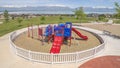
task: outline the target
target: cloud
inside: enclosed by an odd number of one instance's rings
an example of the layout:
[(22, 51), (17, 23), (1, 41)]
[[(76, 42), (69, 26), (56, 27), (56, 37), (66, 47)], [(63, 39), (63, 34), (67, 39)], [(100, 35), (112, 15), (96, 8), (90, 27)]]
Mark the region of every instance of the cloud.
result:
[(27, 5), (3, 5), (0, 7), (7, 7), (11, 8), (15, 7), (18, 8), (23, 7), (27, 7)]
[(110, 7), (114, 6), (114, 2), (118, 2), (120, 5), (120, 0), (0, 0), (0, 6), (9, 7), (19, 7), (34, 6), (55, 6), (68, 7), (66, 6), (74, 8), (77, 7), (84, 6), (88, 6), (93, 7), (91, 6), (95, 7), (94, 6), (96, 7), (97, 6), (101, 6), (105, 7), (103, 6)]
[(57, 6), (64, 7), (68, 7), (66, 5), (58, 4), (49, 4), (45, 6)]
[[(48, 6), (52, 7), (51, 6), (64, 7), (68, 7), (66, 5), (58, 4), (47, 4), (45, 5), (31, 5), (31, 7), (43, 6), (47, 6), (50, 7)], [(19, 8), (24, 7), (28, 7), (28, 5), (3, 5), (0, 7), (5, 7), (14, 8), (12, 7)]]

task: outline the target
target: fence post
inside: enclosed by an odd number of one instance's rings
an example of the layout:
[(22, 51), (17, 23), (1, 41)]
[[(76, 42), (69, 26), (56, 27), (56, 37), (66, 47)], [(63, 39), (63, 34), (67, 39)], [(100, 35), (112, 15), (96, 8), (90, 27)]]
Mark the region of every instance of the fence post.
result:
[(94, 54), (95, 56), (96, 52), (97, 47), (95, 47), (94, 50)]
[(32, 57), (31, 59), (31, 53), (30, 55), (31, 51), (29, 49), (28, 53), (29, 51), (29, 56), (28, 57), (31, 62)]
[(14, 46), (15, 47), (14, 50), (16, 55), (18, 55), (17, 50), (17, 49), (16, 45), (12, 42), (13, 40), (13, 38), (14, 40), (16, 36), (16, 32), (13, 32), (12, 35), (11, 40), (10, 38), (12, 47)]
[(51, 64), (53, 64), (53, 54), (49, 54), (51, 55)]
[[(18, 55), (17, 50), (17, 48), (14, 44), (15, 49), (14, 50), (16, 55)], [(13, 48), (13, 43), (12, 46)]]
[(78, 60), (78, 52), (76, 52), (76, 64)]

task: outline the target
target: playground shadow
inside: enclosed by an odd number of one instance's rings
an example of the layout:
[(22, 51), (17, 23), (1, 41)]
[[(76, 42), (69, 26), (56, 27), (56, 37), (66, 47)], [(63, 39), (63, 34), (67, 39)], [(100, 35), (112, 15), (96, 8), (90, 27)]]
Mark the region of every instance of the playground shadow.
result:
[(72, 39), (79, 40), (85, 40), (81, 38), (76, 38), (72, 37)]

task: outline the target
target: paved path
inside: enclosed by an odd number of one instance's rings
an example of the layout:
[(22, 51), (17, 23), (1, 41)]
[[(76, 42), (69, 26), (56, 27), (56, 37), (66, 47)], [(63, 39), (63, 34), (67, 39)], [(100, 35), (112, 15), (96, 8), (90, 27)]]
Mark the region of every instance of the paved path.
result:
[[(28, 61), (22, 58), (17, 56), (11, 52), (9, 45), (9, 38), (8, 38), (10, 34), (10, 33), (1, 37), (0, 38), (0, 68), (39, 68), (37, 67), (42, 68), (78, 68), (80, 65), (89, 60), (92, 59), (92, 58), (82, 61), (78, 63), (63, 64), (53, 64), (55, 65), (49, 64), (40, 63), (32, 62)], [(106, 37), (107, 41), (106, 46), (103, 52), (102, 52), (95, 56), (96, 57), (106, 55), (116, 55), (120, 56), (120, 39), (116, 39), (108, 36), (103, 36), (101, 37)], [(100, 34), (99, 31), (95, 30), (92, 31), (94, 31), (99, 34)]]
[(0, 22), (0, 24), (3, 24), (3, 22)]

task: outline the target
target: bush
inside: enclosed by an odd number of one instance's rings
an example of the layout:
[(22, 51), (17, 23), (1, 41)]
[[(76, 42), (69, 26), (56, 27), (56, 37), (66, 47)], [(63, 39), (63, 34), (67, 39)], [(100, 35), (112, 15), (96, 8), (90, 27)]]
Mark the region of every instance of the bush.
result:
[(63, 20), (63, 17), (61, 16), (60, 15), (59, 20)]
[(106, 16), (103, 14), (98, 16), (98, 20), (101, 21), (105, 20)]
[(120, 14), (116, 14), (115, 13), (114, 18), (119, 19), (120, 19)]
[(21, 22), (24, 21), (20, 18), (17, 18), (17, 22), (19, 23), (19, 26), (21, 26)]
[(45, 21), (45, 17), (43, 15), (41, 18), (41, 21)]

